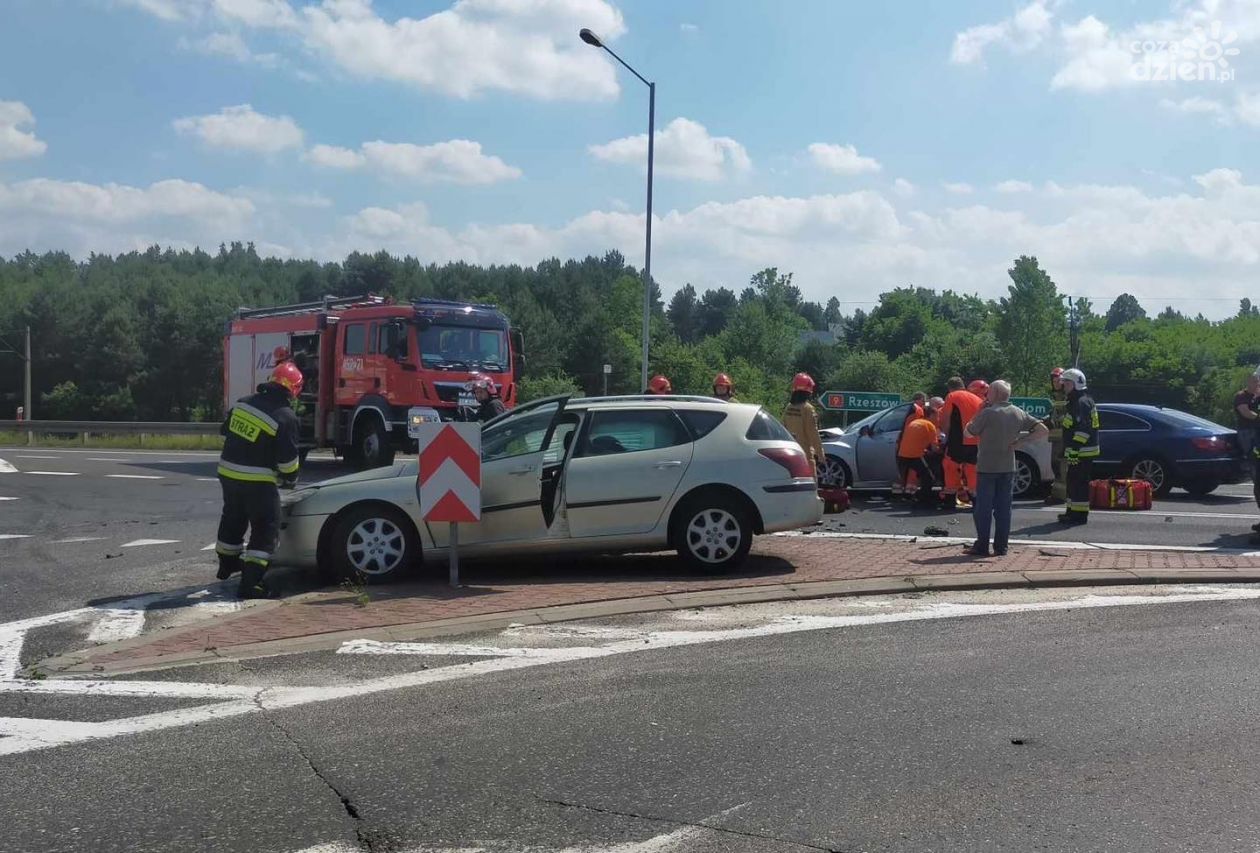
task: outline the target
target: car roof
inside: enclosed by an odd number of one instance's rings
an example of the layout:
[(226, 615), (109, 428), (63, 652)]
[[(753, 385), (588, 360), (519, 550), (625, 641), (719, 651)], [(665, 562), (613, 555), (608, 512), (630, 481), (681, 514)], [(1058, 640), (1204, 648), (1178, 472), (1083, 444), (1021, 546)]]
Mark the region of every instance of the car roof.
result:
[(754, 404), (728, 403), (712, 397), (681, 395), (624, 395), (620, 396), (571, 398), (566, 404), (566, 410), (579, 408), (586, 409), (597, 408), (602, 409), (641, 408), (647, 405), (655, 405), (664, 407), (722, 411), (741, 410), (756, 410), (762, 407)]

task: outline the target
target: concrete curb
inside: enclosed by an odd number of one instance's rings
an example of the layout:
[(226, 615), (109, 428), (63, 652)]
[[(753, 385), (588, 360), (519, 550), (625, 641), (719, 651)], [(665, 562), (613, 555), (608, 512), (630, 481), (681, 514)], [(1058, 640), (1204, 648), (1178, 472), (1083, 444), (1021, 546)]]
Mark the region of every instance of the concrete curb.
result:
[[(332, 650), (351, 639), (402, 642), (500, 629), (515, 625), (533, 625), (670, 610), (837, 597), (901, 594), (906, 592), (1020, 588), (1113, 586), (1176, 583), (1260, 583), (1260, 568), (1250, 569), (1048, 570), (975, 572), (935, 575), (913, 575), (708, 590), (545, 607), (358, 630), (333, 632), (106, 664), (91, 664), (91, 657), (151, 642), (151, 635), (47, 659), (26, 669), (64, 676), (117, 676), (273, 656)], [(279, 602), (264, 602), (263, 607), (279, 606)]]

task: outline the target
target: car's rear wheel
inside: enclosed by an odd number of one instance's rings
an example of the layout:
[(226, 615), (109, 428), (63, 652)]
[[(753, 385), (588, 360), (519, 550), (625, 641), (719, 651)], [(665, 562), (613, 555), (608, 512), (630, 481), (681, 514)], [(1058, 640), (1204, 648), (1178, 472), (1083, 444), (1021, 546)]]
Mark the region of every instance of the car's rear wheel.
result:
[(690, 499), (676, 511), (674, 520), (673, 541), (681, 558), (694, 568), (705, 572), (716, 573), (733, 570), (743, 563), (751, 547), (753, 535), (753, 524), (747, 509), (738, 501), (730, 496), (716, 492), (709, 494), (702, 494)]
[(1165, 496), (1171, 491), (1172, 485), (1171, 473), (1167, 465), (1163, 460), (1156, 457), (1145, 457), (1133, 460), (1129, 467), (1131, 478), (1144, 480), (1150, 483), (1155, 496)]
[(1015, 460), (1015, 467), (1012, 490), (1013, 497), (1018, 498), (1029, 496), (1040, 483), (1040, 478), (1037, 473), (1033, 461), (1025, 454), (1017, 452)]
[(420, 559), (420, 543), (413, 525), (402, 512), (382, 504), (368, 504), (351, 509), (338, 519), (326, 549), (329, 570), (325, 573), (331, 581), (344, 580), (373, 584), (391, 582), (402, 578)]
[(818, 466), (817, 475), (820, 487), (837, 489), (846, 488), (850, 485), (852, 479), (847, 466), (842, 460), (834, 456), (826, 455), (822, 463)]

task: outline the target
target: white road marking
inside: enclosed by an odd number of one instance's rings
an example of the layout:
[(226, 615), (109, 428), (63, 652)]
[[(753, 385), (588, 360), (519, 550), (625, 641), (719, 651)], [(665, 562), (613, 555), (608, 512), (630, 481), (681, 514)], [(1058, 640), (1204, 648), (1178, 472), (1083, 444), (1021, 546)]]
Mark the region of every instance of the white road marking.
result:
[(25, 471), (24, 473), (32, 475), (55, 476), (80, 476), (80, 472), (67, 472), (45, 471), (35, 471)]
[(15, 501), (20, 499), (17, 497), (12, 497), (0, 496), (0, 502), (11, 501)]
[[(1253, 549), (1243, 549), (1212, 546), (1182, 546), (1147, 544), (1086, 542), (1069, 540), (1044, 540), (1010, 539), (1009, 546), (1041, 547), (1065, 550), (1106, 550), (1205, 553), (1247, 557), (1260, 556), (1260, 552)], [(975, 541), (975, 537), (937, 537), (924, 535), (867, 533), (849, 533), (834, 531), (816, 531), (807, 533), (800, 531), (790, 531), (770, 535), (789, 537), (858, 539), (886, 540), (924, 544), (950, 544), (969, 545)]]
[(217, 546), (213, 543), (200, 549), (203, 552), (210, 551), (214, 551)]
[(338, 648), (337, 654), (392, 655), (465, 656), (486, 657), (514, 657), (547, 658), (555, 657), (555, 652), (566, 650), (550, 648), (511, 648), (491, 646), (442, 643), (392, 642), (381, 642), (364, 639), (348, 641)]
[(122, 457), (104, 458), (106, 457), (89, 457), (86, 461), (103, 462), (126, 462), (130, 461), (129, 459)]
[(61, 458), (57, 456), (47, 455), (14, 455), (16, 456), (13, 458), (22, 459), (55, 460)]
[(18, 473), (18, 469), (8, 462), (3, 459), (0, 459), (0, 473)]
[[(948, 602), (927, 602), (904, 611), (843, 616), (789, 616), (751, 627), (713, 630), (649, 631), (641, 637), (598, 646), (555, 648), (551, 656), (498, 656), (476, 661), (382, 677), (348, 685), (300, 687), (264, 687), (245, 699), (92, 723), (66, 723), (62, 721), (0, 718), (0, 733), (11, 735), (0, 739), (0, 755), (17, 754), (55, 746), (152, 732), (258, 713), (406, 689), (413, 689), (480, 676), (553, 664), (605, 658), (648, 651), (862, 626), (924, 620), (1137, 605), (1254, 600), (1260, 599), (1260, 588), (1213, 587), (1211, 592), (1181, 592), (1162, 595), (1086, 595), (1078, 598), (1003, 604), (956, 604)], [(80, 686), (85, 693), (95, 681), (66, 681)]]
[(30, 538), (30, 535), (24, 534), (0, 534), (0, 540), (23, 539)]
[(180, 540), (150, 539), (143, 539), (143, 538), (122, 544), (121, 547), (125, 548), (169, 544), (178, 544)]
[(112, 451), (102, 448), (88, 449), (58, 449), (48, 451), (51, 453), (55, 452), (60, 455), (69, 454), (95, 454), (99, 455), (102, 451), (121, 456), (160, 457), (170, 457), (176, 453), (185, 457), (211, 457), (216, 458), (221, 454), (217, 452), (203, 451), (120, 450)]
[(218, 478), (196, 478), (198, 482), (218, 482)]
[[(1226, 513), (1179, 511), (1168, 511), (1158, 508), (1142, 511), (1108, 510), (1100, 510), (1094, 509), (1090, 511), (1091, 515), (1096, 514), (1127, 517), (1141, 519), (1163, 521), (1164, 517), (1177, 517), (1222, 519), (1251, 520), (1260, 519), (1260, 515), (1244, 513)], [(1058, 507), (1043, 507), (1033, 511), (1058, 513), (1063, 511)]]
[(118, 696), (148, 698), (229, 699), (250, 697), (258, 691), (258, 687), (208, 683), (170, 682), (156, 681), (81, 681), (69, 679), (46, 679), (42, 680), (26, 680), (0, 681), (0, 693), (41, 694), (69, 694), (85, 696)]
[(118, 474), (106, 474), (107, 478), (129, 479), (148, 480), (157, 480), (164, 479), (164, 476), (160, 475)]
[(104, 541), (107, 537), (73, 537), (56, 540), (52, 540), (49, 544), (64, 544), (81, 543), (99, 541)]
[(88, 643), (105, 643), (128, 639), (137, 636), (142, 632), (145, 621), (145, 611), (141, 609), (107, 609), (103, 610), (100, 618), (96, 621), (87, 637)]

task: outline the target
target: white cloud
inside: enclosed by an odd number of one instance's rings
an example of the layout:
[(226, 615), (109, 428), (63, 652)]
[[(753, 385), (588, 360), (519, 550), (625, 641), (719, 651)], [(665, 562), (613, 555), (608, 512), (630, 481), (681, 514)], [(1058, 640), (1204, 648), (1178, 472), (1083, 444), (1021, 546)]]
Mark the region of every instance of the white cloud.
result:
[(997, 23), (975, 26), (956, 34), (951, 53), (951, 62), (958, 64), (974, 64), (983, 62), (985, 50), (992, 45), (1000, 45), (1017, 52), (1030, 50), (1040, 45), (1051, 32), (1053, 15), (1046, 0), (1037, 0), (1018, 11), (1010, 18)]
[(874, 158), (859, 155), (855, 146), (823, 143), (814, 143), (808, 146), (808, 151), (815, 165), (833, 173), (843, 175), (854, 175), (878, 172), (883, 168)]
[(293, 119), (287, 116), (272, 117), (257, 112), (248, 104), (223, 108), (220, 113), (176, 119), (172, 125), (178, 132), (196, 136), (206, 145), (212, 148), (269, 153), (302, 147), (304, 133)]
[[(705, 181), (715, 181), (749, 171), (751, 162), (744, 147), (732, 138), (711, 136), (703, 125), (685, 118), (676, 118), (663, 129), (656, 132), (654, 157), (656, 170), (663, 175)], [(590, 153), (598, 159), (610, 162), (641, 166), (646, 169), (647, 147), (647, 133), (614, 140), (605, 144), (588, 146)]]
[(1031, 192), (1033, 188), (1032, 184), (1024, 181), (1014, 180), (1007, 180), (996, 184), (995, 189), (998, 193), (1009, 194), (1014, 194)]
[(544, 99), (596, 100), (615, 97), (619, 90), (616, 71), (604, 54), (579, 41), (576, 31), (587, 26), (610, 42), (626, 31), (620, 11), (604, 0), (459, 0), (448, 9), (419, 19), (405, 17), (389, 22), (378, 15), (367, 0), (326, 0), (320, 5), (305, 6), (299, 28), (306, 47), (328, 58), (343, 69), (361, 78), (391, 80), (465, 99), (492, 89)]
[(974, 193), (974, 187), (968, 183), (960, 182), (946, 182), (941, 185), (947, 192), (958, 195), (967, 195)]
[(908, 198), (912, 196), (916, 193), (916, 188), (913, 183), (903, 178), (898, 178), (894, 181), (892, 189), (894, 193), (904, 198)]
[(366, 164), (367, 160), (365, 155), (348, 148), (319, 144), (312, 147), (304, 156), (310, 162), (323, 168), (349, 169), (360, 168)]
[(680, 30), (685, 33), (693, 33), (698, 32), (699, 28), (696, 24), (690, 23), (681, 23), (680, 26)]
[(215, 11), (223, 18), (251, 27), (276, 28), (291, 28), (297, 25), (298, 17), (294, 10), (286, 0), (213, 0)]
[(1111, 33), (1108, 25), (1091, 15), (1072, 25), (1062, 27), (1062, 37), (1069, 59), (1051, 80), (1051, 89), (1075, 89), (1085, 91), (1098, 91), (1117, 86), (1133, 85), (1138, 82), (1134, 72), (1135, 54), (1123, 46), (1121, 39)]
[(0, 160), (38, 157), (46, 151), (48, 145), (36, 137), (33, 131), (21, 129), (35, 125), (34, 115), (25, 103), (17, 101), (0, 101)]
[(189, 0), (114, 0), (121, 6), (135, 8), (148, 13), (164, 21), (177, 22), (188, 20), (196, 17), (199, 11), (199, 7)]
[(1230, 121), (1230, 112), (1226, 105), (1219, 101), (1198, 96), (1178, 100), (1168, 99), (1161, 99), (1160, 104), (1161, 108), (1176, 112), (1195, 115), (1206, 115), (1212, 117), (1221, 122)]
[(410, 178), (424, 182), (442, 182), (469, 185), (485, 185), (521, 177), (521, 170), (504, 162), (499, 157), (483, 153), (480, 143), (467, 140), (452, 140), (424, 146), (407, 143), (391, 143), (378, 140), (363, 143), (359, 151), (328, 145), (315, 145), (306, 155), (307, 160), (323, 168), (343, 169), (372, 168), (384, 174)]
[(273, 53), (254, 53), (238, 32), (213, 32), (202, 38), (191, 41), (182, 38), (179, 42), (181, 48), (194, 51), (209, 56), (218, 56), (232, 59), (243, 64), (254, 64), (267, 68), (277, 68), (281, 63), (280, 55)]
[(1260, 91), (1249, 93), (1240, 93), (1234, 105), (1234, 116), (1243, 123), (1253, 127), (1260, 127)]
[(209, 189), (202, 184), (175, 179), (157, 182), (145, 188), (110, 183), (102, 185), (39, 178), (8, 185), (0, 184), (0, 210), (109, 223), (133, 222), (153, 217), (167, 217), (240, 221), (254, 213), (254, 206), (248, 199), (229, 196)]

